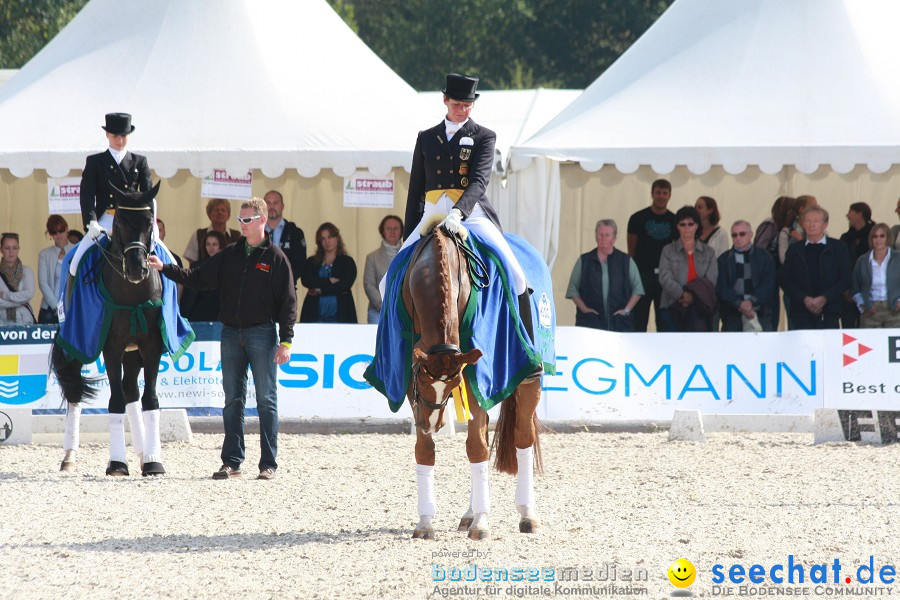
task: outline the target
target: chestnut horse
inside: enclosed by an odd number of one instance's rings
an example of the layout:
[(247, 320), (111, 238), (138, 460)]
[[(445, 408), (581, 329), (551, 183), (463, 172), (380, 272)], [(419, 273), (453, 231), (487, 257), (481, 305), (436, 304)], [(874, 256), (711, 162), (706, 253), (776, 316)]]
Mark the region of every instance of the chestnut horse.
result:
[[(460, 324), (472, 291), (468, 264), (457, 243), (438, 227), (433, 233), (421, 240), (405, 276), (402, 291), (403, 302), (412, 320), (415, 333), (421, 336), (413, 350), (412, 375), (407, 393), (415, 420), (419, 520), (412, 538), (433, 539), (435, 507), (434, 482), (435, 447), (432, 435), (444, 425), (445, 413), (452, 390), (461, 385), (469, 386), (463, 375), (464, 365), (474, 365), (483, 354), (476, 348), (464, 353), (460, 349)], [(533, 481), (534, 464), (541, 470), (536, 410), (541, 394), (541, 375), (537, 373), (524, 380), (502, 404), (494, 438), (496, 454), (495, 469), (517, 475), (516, 506), (520, 516), (519, 532), (534, 533), (541, 525), (535, 511)], [(472, 473), (472, 486), (469, 507), (459, 523), (459, 531), (467, 531), (470, 539), (488, 538), (489, 489), (488, 466), (491, 450), (488, 440), (489, 414), (479, 406), (471, 389), (467, 389), (472, 417), (468, 422), (466, 449)]]

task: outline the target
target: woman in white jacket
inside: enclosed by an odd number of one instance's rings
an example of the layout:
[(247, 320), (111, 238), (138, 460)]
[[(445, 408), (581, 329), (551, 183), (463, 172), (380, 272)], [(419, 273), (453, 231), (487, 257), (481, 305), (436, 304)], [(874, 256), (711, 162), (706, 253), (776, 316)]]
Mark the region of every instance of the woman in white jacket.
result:
[(2, 257), (0, 261), (0, 324), (31, 324), (36, 321), (29, 303), (35, 292), (35, 284), (33, 272), (29, 267), (23, 265), (18, 256), (19, 252), (19, 236), (15, 233), (4, 233), (0, 239), (0, 253)]
[(42, 297), (38, 319), (38, 323), (58, 323), (57, 308), (59, 297), (61, 266), (66, 253), (75, 246), (68, 241), (68, 224), (62, 216), (53, 213), (47, 220), (46, 229), (47, 233), (53, 241), (53, 245), (44, 249), (39, 253), (38, 269), (38, 282)]

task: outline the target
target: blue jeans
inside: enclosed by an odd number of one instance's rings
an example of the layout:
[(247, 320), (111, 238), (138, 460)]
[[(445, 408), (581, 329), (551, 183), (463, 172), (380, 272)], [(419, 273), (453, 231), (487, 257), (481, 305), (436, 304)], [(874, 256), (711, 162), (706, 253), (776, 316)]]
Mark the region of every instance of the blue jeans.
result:
[(225, 437), (221, 454), (222, 462), (238, 470), (245, 457), (244, 428), (244, 410), (246, 399), (248, 365), (253, 375), (260, 426), (261, 442), (260, 470), (267, 468), (277, 469), (276, 461), (278, 424), (275, 353), (278, 342), (274, 323), (243, 328), (223, 326), (221, 337), (221, 359), (225, 405), (223, 411)]

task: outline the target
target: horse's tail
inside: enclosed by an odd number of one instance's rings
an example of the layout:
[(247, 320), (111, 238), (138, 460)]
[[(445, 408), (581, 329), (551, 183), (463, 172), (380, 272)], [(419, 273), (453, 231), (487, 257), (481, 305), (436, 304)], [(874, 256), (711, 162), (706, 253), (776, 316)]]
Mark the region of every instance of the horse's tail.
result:
[[(495, 453), (495, 461), (494, 466), (496, 470), (513, 475), (517, 474), (517, 461), (515, 439), (515, 428), (518, 403), (519, 387), (507, 399), (502, 402), (500, 413), (496, 425), (491, 451)], [(535, 469), (538, 474), (543, 474), (543, 467), (539, 436), (541, 427), (536, 409), (532, 415), (533, 441)]]
[(98, 379), (85, 377), (82, 373), (83, 364), (76, 359), (69, 359), (59, 345), (54, 343), (50, 355), (50, 370), (56, 376), (62, 391), (62, 395), (65, 401), (69, 403), (77, 404), (87, 399), (94, 399), (99, 392)]

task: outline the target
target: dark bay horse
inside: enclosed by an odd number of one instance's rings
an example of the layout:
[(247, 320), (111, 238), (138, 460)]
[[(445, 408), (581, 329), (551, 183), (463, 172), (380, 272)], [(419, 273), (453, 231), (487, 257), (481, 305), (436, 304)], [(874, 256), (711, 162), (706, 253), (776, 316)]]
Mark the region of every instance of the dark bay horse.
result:
[[(415, 451), (417, 470), (419, 521), (413, 533), (414, 538), (434, 539), (432, 520), (435, 513), (434, 478), (435, 448), (432, 435), (444, 425), (445, 412), (452, 390), (463, 383), (467, 388), (472, 419), (468, 421), (466, 448), (472, 472), (472, 486), (469, 507), (459, 523), (459, 531), (468, 531), (469, 539), (483, 539), (488, 536), (489, 488), (487, 466), (491, 451), (488, 441), (489, 414), (480, 407), (463, 376), (464, 365), (473, 365), (482, 357), (481, 351), (474, 349), (464, 353), (460, 351), (460, 323), (472, 290), (467, 261), (454, 241), (439, 227), (430, 236), (423, 238), (406, 274), (403, 284), (403, 302), (413, 322), (415, 332), (421, 336), (413, 351), (412, 373), (408, 393), (417, 429)], [(541, 381), (539, 374), (524, 380), (502, 404), (494, 438), (495, 469), (517, 476), (516, 504), (520, 517), (520, 532), (533, 533), (541, 526), (534, 507), (533, 466), (541, 467), (536, 410), (541, 394)]]
[[(164, 475), (159, 434), (159, 408), (156, 385), (163, 345), (161, 330), (162, 283), (158, 273), (149, 267), (148, 258), (152, 243), (153, 219), (153, 201), (159, 188), (158, 184), (146, 193), (116, 191), (119, 199), (109, 243), (97, 264), (100, 268), (100, 281), (95, 283), (107, 291), (106, 310), (112, 312), (109, 328), (102, 350), (110, 389), (109, 409), (110, 429), (110, 461), (105, 474), (113, 476), (125, 476), (129, 474), (125, 457), (124, 420), (127, 405), (134, 407), (139, 395), (138, 375), (144, 368), (144, 390), (140, 396), (142, 412), (128, 409), (134, 450), (140, 455), (143, 476)], [(82, 373), (83, 364), (79, 360), (69, 357), (57, 341), (51, 351), (51, 368), (59, 381), (64, 399), (72, 406), (97, 395), (99, 378), (87, 378)], [(67, 451), (60, 470), (74, 470), (74, 457)], [(67, 419), (66, 427), (78, 427), (77, 419)], [(86, 285), (76, 279), (73, 285)]]

